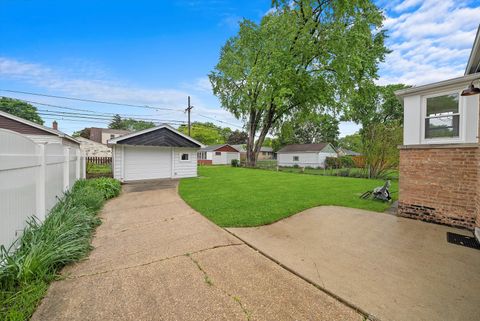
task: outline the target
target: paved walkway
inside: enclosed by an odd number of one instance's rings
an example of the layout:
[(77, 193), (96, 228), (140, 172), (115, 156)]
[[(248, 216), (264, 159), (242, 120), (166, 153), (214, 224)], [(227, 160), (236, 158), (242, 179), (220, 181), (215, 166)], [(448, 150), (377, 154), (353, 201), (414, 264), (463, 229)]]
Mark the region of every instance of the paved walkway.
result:
[(465, 231), (398, 217), (387, 214), (331, 206), (313, 208), (273, 224), (256, 228), (238, 228), (230, 230), (247, 242), (304, 277), (382, 320), (410, 321), (415, 320), (441, 320), (457, 321), (480, 320), (480, 251), (447, 243), (446, 238), (446, 231), (472, 235)]
[(121, 196), (107, 203), (101, 215), (103, 223), (97, 230), (93, 243), (94, 249), (87, 259), (64, 270), (65, 280), (54, 282), (34, 315), (32, 320), (244, 320), (363, 320), (359, 314), (266, 258), (189, 208), (177, 195), (174, 183), (164, 182), (158, 183), (151, 182), (144, 184), (126, 185)]

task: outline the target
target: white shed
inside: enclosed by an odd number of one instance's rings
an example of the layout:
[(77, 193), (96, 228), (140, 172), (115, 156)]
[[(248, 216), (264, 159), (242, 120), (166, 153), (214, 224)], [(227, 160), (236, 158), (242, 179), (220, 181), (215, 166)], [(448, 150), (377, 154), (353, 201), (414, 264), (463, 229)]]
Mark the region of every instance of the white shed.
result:
[(328, 143), (320, 143), (318, 144), (294, 144), (285, 146), (277, 152), (277, 158), (279, 166), (291, 167), (297, 165), (300, 167), (325, 168), (325, 161), (327, 157), (337, 157), (337, 153), (334, 147)]
[(156, 127), (144, 130), (109, 140), (108, 144), (112, 146), (113, 152), (113, 172), (114, 178), (124, 181), (146, 180), (151, 179), (193, 177), (197, 176), (197, 151), (203, 146), (199, 142), (179, 132), (170, 126), (166, 125)]

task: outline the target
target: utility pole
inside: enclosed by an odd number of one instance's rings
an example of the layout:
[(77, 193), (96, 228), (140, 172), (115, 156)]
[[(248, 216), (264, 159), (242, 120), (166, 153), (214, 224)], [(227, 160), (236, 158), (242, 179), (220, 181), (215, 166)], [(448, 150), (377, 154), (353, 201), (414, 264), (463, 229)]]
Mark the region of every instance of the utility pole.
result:
[(191, 136), (191, 122), (190, 117), (191, 109), (194, 107), (190, 105), (190, 96), (188, 96), (188, 106), (186, 110), (184, 111), (187, 112), (188, 112), (188, 136)]

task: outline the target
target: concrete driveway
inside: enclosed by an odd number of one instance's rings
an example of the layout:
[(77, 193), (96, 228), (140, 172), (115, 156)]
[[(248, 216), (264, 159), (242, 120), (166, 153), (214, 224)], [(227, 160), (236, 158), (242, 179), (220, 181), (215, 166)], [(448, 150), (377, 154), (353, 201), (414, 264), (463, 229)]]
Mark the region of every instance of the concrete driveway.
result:
[(465, 231), (398, 217), (387, 214), (331, 206), (313, 208), (273, 224), (256, 228), (239, 228), (228, 229), (250, 244), (303, 277), (382, 320), (410, 321), (415, 320), (462, 320), (480, 320), (480, 251), (447, 243), (446, 238), (447, 231), (463, 234), (470, 234)]
[(86, 260), (64, 269), (65, 279), (52, 284), (33, 317), (33, 320), (356, 320), (363, 320), (361, 315), (268, 259), (212, 223), (186, 205), (176, 193), (176, 181), (160, 181), (125, 185), (121, 196), (108, 202), (101, 214), (103, 224), (99, 227), (93, 240), (94, 249)]

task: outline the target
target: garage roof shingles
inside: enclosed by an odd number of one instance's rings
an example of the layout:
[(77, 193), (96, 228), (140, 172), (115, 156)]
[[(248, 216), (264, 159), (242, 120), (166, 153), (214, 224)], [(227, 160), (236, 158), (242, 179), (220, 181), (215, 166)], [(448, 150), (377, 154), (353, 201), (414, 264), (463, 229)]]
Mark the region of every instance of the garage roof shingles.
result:
[(128, 138), (120, 140), (116, 143), (127, 145), (154, 146), (179, 147), (200, 147), (199, 145), (187, 139), (164, 127), (142, 134)]

